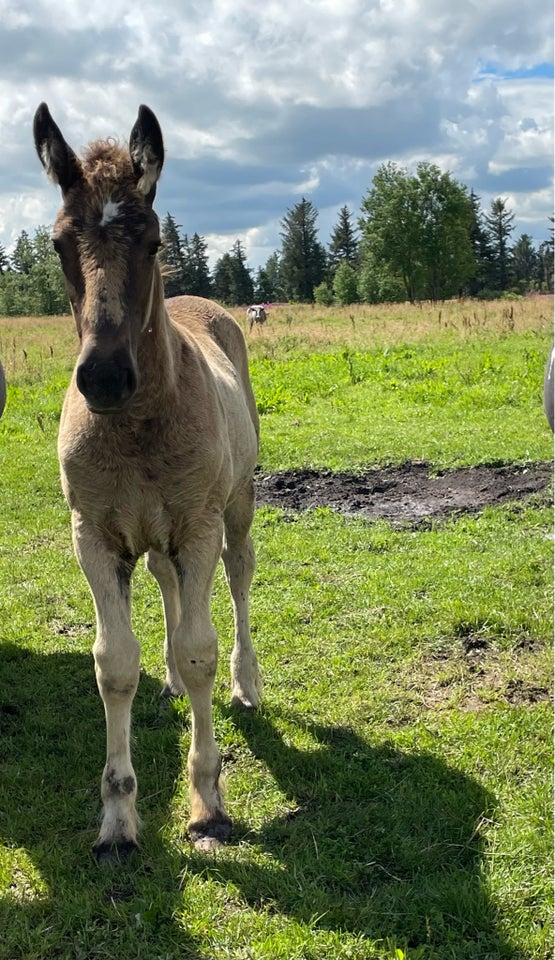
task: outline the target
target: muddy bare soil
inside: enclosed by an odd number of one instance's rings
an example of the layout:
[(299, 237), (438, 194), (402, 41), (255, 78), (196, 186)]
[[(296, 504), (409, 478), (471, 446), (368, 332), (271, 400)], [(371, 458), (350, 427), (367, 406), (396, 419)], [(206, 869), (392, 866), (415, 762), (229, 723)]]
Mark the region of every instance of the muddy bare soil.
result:
[(445, 519), (455, 514), (475, 513), (488, 506), (494, 506), (510, 501), (522, 501), (534, 494), (544, 494), (547, 503), (551, 499), (552, 463), (541, 463), (524, 467), (512, 465), (465, 468), (432, 475), (430, 464), (413, 462), (397, 467), (373, 469), (361, 475), (309, 470), (296, 470), (272, 474), (258, 472), (255, 479), (258, 505), (269, 505), (296, 511), (325, 506), (347, 515), (387, 520), (397, 527), (420, 527), (434, 520)]

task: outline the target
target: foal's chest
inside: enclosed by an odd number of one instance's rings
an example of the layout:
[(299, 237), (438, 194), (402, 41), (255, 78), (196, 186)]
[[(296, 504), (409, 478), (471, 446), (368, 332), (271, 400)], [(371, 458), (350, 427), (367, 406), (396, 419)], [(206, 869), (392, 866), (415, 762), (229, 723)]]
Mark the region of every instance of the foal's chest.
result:
[(96, 429), (73, 434), (62, 429), (60, 433), (59, 450), (63, 489), (70, 506), (116, 544), (136, 555), (143, 553), (151, 547), (167, 553), (176, 538), (182, 539), (186, 529), (202, 514), (215, 487), (221, 464), (216, 462), (212, 451), (196, 437), (171, 436), (166, 425), (161, 421), (153, 419), (144, 423), (141, 429), (107, 429), (101, 421)]

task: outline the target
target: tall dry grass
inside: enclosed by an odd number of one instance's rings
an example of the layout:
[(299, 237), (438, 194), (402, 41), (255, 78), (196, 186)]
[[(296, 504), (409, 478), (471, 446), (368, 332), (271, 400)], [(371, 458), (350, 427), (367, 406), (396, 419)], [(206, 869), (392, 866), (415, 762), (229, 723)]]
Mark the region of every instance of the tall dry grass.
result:
[[(280, 345), (287, 344), (309, 351), (336, 349), (343, 346), (357, 349), (416, 342), (433, 337), (452, 336), (464, 338), (479, 335), (507, 335), (529, 331), (544, 333), (553, 330), (553, 295), (524, 298), (513, 301), (449, 301), (438, 304), (358, 304), (345, 307), (298, 304), (285, 304), (267, 308), (268, 323), (262, 328), (256, 327), (249, 333), (246, 321), (246, 307), (237, 307), (230, 310), (246, 333), (252, 358), (269, 354)], [(78, 351), (78, 342), (71, 316), (21, 317), (0, 318), (0, 356), (10, 383), (22, 376), (40, 376), (42, 371), (56, 365), (71, 370)]]
[[(267, 308), (268, 323), (262, 328), (254, 328), (247, 337), (253, 354), (258, 356), (262, 343), (267, 347), (287, 336), (301, 341), (307, 348), (319, 349), (343, 345), (359, 348), (381, 347), (387, 344), (412, 343), (433, 337), (450, 336), (499, 335), (532, 331), (544, 333), (553, 329), (553, 295), (524, 298), (516, 301), (499, 300), (494, 301), (454, 300), (435, 304), (427, 303), (381, 304), (377, 305), (357, 304), (345, 307), (296, 304), (286, 304)], [(246, 331), (245, 309), (232, 307), (231, 312)]]

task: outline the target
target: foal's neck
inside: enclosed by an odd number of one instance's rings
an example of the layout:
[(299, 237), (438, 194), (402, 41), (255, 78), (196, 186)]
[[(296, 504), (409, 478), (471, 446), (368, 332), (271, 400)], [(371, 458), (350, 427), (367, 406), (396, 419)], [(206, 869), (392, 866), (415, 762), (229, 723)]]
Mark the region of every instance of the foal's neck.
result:
[(165, 307), (163, 281), (159, 265), (156, 262), (153, 283), (152, 303), (149, 318), (141, 334), (138, 353), (140, 385), (134, 404), (134, 411), (141, 416), (152, 416), (160, 413), (161, 404), (167, 403), (176, 389), (176, 338)]

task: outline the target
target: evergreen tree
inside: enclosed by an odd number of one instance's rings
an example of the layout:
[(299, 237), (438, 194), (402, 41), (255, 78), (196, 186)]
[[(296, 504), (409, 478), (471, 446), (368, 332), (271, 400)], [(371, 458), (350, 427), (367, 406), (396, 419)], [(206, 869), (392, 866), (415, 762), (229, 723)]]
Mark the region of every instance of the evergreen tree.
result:
[(541, 243), (538, 252), (537, 270), (538, 288), (542, 291), (553, 293), (554, 287), (554, 231), (553, 229), (554, 217), (549, 218), (551, 224), (550, 233), (550, 239)]
[(492, 253), (488, 235), (484, 221), (484, 215), (480, 205), (480, 199), (472, 189), (469, 195), (470, 213), (470, 225), (469, 232), (474, 261), (474, 271), (467, 281), (466, 290), (470, 296), (477, 297), (485, 287), (491, 268)]
[(338, 221), (332, 232), (329, 247), (329, 259), (332, 272), (336, 270), (339, 264), (343, 262), (356, 269), (358, 261), (358, 240), (356, 228), (352, 221), (352, 215), (346, 205), (340, 209)]
[(233, 265), (231, 256), (228, 252), (218, 259), (215, 265), (213, 278), (214, 290), (214, 297), (221, 303), (228, 304), (232, 304), (233, 278)]
[(230, 252), (223, 255), (216, 263), (214, 274), (214, 294), (219, 301), (234, 306), (250, 304), (253, 300), (254, 290), (252, 276), (246, 262), (246, 256), (241, 241), (237, 239)]
[(273, 302), (274, 298), (273, 293), (273, 288), (267, 272), (264, 267), (259, 267), (257, 271), (254, 287), (254, 299), (257, 304)]
[(15, 273), (28, 274), (35, 263), (35, 252), (30, 238), (26, 231), (22, 230), (17, 240), (11, 256), (11, 268)]
[(311, 202), (303, 198), (295, 207), (289, 210), (281, 222), (282, 228), (280, 235), (282, 239), (280, 262), (280, 277), (287, 300), (310, 302), (314, 299), (314, 287), (324, 279), (326, 255), (324, 249), (317, 239), (318, 233), (316, 223), (318, 212)]
[(269, 256), (263, 269), (267, 277), (271, 292), (271, 296), (268, 302), (272, 302), (281, 301), (285, 299), (281, 281), (281, 271), (279, 255), (276, 251)]
[(4, 246), (0, 242), (0, 275), (4, 274), (9, 268), (9, 259)]
[(159, 257), (163, 269), (165, 296), (170, 297), (179, 295), (185, 292), (184, 287), (184, 255), (181, 240), (179, 234), (179, 227), (168, 211), (161, 224), (161, 240), (162, 244)]
[(513, 228), (514, 215), (506, 206), (507, 201), (501, 198), (497, 198), (491, 201), (490, 213), (485, 216), (487, 231), (492, 253), (491, 266), (489, 277), (489, 285), (493, 290), (501, 292), (509, 288), (511, 276), (511, 254), (509, 246), (509, 241)]
[(525, 233), (521, 235), (513, 246), (511, 251), (512, 269), (513, 279), (520, 293), (524, 293), (533, 289), (538, 275), (538, 253), (533, 245), (531, 236)]
[(191, 288), (190, 293), (197, 296), (209, 298), (212, 294), (212, 281), (210, 273), (207, 251), (207, 245), (205, 239), (195, 232), (192, 237), (188, 248), (187, 257), (188, 267), (191, 278)]

